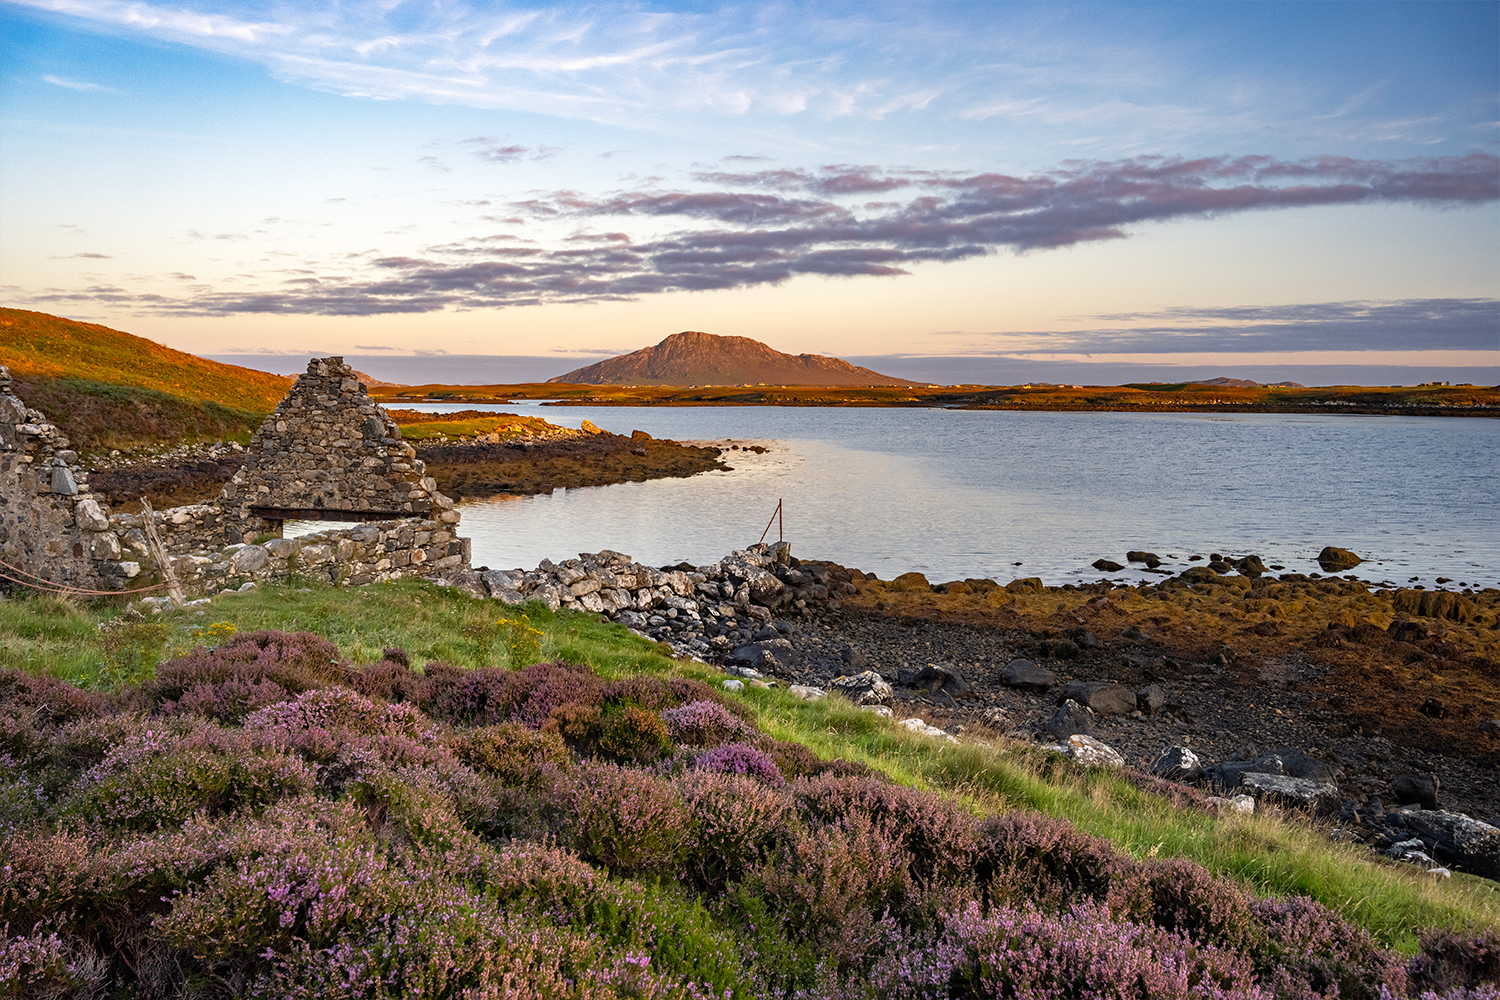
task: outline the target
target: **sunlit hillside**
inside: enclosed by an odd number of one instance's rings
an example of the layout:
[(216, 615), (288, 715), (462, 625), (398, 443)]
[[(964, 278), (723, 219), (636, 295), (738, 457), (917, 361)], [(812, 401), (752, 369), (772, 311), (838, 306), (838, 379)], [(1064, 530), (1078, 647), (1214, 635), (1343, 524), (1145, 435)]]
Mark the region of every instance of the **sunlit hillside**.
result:
[(32, 311), (0, 308), (0, 361), (11, 368), (17, 391), (28, 404), (44, 411), (82, 449), (133, 448), (201, 438), (245, 438), (286, 392), (291, 382), (289, 378), (200, 358), (121, 331)]

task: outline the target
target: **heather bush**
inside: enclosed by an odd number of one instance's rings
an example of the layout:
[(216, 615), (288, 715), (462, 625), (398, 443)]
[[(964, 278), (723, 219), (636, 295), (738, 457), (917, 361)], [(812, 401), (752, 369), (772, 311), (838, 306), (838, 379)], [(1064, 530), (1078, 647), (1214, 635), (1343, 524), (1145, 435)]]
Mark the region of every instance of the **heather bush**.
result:
[(753, 727), (715, 701), (700, 700), (662, 711), (661, 716), (672, 739), (678, 743), (690, 747), (713, 747), (730, 742), (751, 742), (758, 735)]
[(235, 634), (213, 649), (199, 648), (159, 666), (154, 679), (139, 690), (149, 706), (170, 712), (180, 707), (224, 721), (235, 721), (277, 699), (348, 681), (352, 675), (335, 645), (323, 638), (307, 632), (258, 631)]
[(534, 787), (543, 782), (549, 783), (570, 765), (571, 760), (566, 745), (557, 731), (535, 731), (519, 723), (508, 722), (493, 726), (482, 727), (457, 733), (447, 739), (447, 744), (458, 759), (475, 770), (494, 775), (506, 786)]
[(606, 763), (587, 762), (573, 771), (561, 792), (568, 832), (582, 857), (603, 865), (614, 874), (676, 874), (692, 842), (691, 815), (673, 783), (650, 773)]
[(66, 940), (55, 933), (40, 932), (11, 935), (9, 926), (0, 924), (0, 998), (96, 996), (107, 973), (107, 963), (81, 942)]
[(912, 877), (922, 883), (954, 884), (968, 880), (981, 850), (980, 820), (960, 805), (938, 795), (901, 786), (877, 778), (826, 774), (796, 783), (794, 791), (800, 811), (812, 821), (829, 822), (853, 809), (864, 812), (883, 825), (912, 857)]
[(56, 727), (70, 721), (94, 716), (105, 711), (108, 703), (103, 696), (49, 676), (32, 674), (13, 668), (0, 668), (0, 711), (29, 721), (35, 726)]
[(785, 779), (789, 780), (800, 777), (810, 777), (820, 773), (824, 762), (806, 746), (796, 743), (777, 740), (765, 740), (763, 748), (776, 764)]
[(751, 777), (711, 770), (696, 770), (685, 773), (678, 782), (696, 831), (696, 840), (690, 861), (695, 884), (706, 891), (721, 888), (727, 883), (741, 879), (746, 871), (774, 851), (780, 839), (790, 836), (789, 824), (796, 815), (789, 796)]
[(531, 665), (515, 676), (512, 718), (538, 730), (547, 722), (553, 710), (565, 704), (586, 705), (603, 705), (605, 683), (586, 667), (558, 661)]
[(78, 816), (108, 828), (146, 830), (161, 824), (179, 825), (189, 816), (201, 810), (216, 813), (239, 810), (255, 812), (280, 799), (313, 788), (315, 773), (297, 757), (258, 745), (245, 731), (226, 730), (208, 721), (181, 726), (161, 721), (113, 746), (101, 762), (86, 771), (61, 807), (64, 815)]
[(1489, 983), (1500, 987), (1500, 931), (1490, 930), (1479, 933), (1459, 934), (1448, 932), (1426, 932), (1420, 935), (1421, 949), (1408, 966), (1408, 978), (1412, 985), (1425, 991), (1444, 991), (1460, 989), (1473, 985)]
[(1250, 962), (1231, 951), (1198, 945), (1184, 937), (1151, 926), (1113, 920), (1104, 906), (1081, 902), (1054, 916), (1030, 906), (982, 909), (975, 903), (948, 919), (942, 956), (954, 962), (950, 975), (942, 979), (967, 995), (1013, 997), (1026, 1000), (1070, 996), (1149, 1000), (1271, 1000), (1272, 994), (1259, 985)]
[(786, 783), (775, 763), (767, 754), (753, 746), (743, 743), (728, 743), (703, 751), (694, 758), (694, 766), (700, 770), (730, 774), (744, 775), (770, 787), (780, 787)]
[(1128, 915), (1142, 922), (1149, 921), (1166, 930), (1186, 936), (1197, 943), (1243, 949), (1255, 939), (1258, 928), (1248, 899), (1240, 888), (1225, 880), (1214, 876), (1200, 865), (1185, 859), (1172, 859), (1145, 863), (1139, 866), (1139, 879), (1150, 907), (1142, 906)]
[(600, 725), (599, 750), (612, 759), (623, 762), (645, 763), (654, 762), (672, 751), (673, 744), (667, 725), (659, 714), (635, 706), (626, 706), (604, 715)]
[(1278, 994), (1293, 996), (1335, 995), (1354, 1000), (1377, 1000), (1383, 990), (1398, 996), (1407, 994), (1406, 963), (1382, 947), (1366, 931), (1308, 897), (1291, 897), (1281, 900), (1255, 900), (1249, 909), (1262, 926), (1269, 942), (1257, 951), (1263, 973), (1275, 984)]
[(888, 911), (899, 911), (911, 891), (909, 854), (887, 828), (862, 811), (854, 810), (834, 821), (794, 833), (774, 855), (747, 874), (744, 887), (768, 900), (789, 939), (809, 945), (844, 968), (862, 957), (880, 938), (880, 917)]
[(1046, 908), (1058, 908), (1073, 900), (1092, 900), (1107, 903), (1118, 912), (1129, 912), (1140, 905), (1140, 880), (1133, 878), (1134, 863), (1117, 852), (1108, 841), (1084, 834), (1067, 822), (1034, 814), (1014, 812), (990, 817), (981, 824), (981, 846), (975, 873), (992, 898), (1031, 899)]
[(402, 650), (388, 650), (387, 654), (398, 653), (401, 659), (393, 659), (389, 655), (381, 661), (358, 668), (351, 678), (351, 686), (362, 694), (390, 702), (403, 702), (421, 705), (429, 699), (431, 683), (427, 677), (412, 670)]

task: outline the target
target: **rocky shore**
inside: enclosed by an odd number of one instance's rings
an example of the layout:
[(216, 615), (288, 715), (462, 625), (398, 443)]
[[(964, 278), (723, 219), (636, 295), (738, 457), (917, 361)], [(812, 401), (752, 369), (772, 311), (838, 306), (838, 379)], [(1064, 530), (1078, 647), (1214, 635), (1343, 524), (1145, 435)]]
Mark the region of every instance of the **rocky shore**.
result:
[(1120, 766), (1205, 809), (1298, 809), (1330, 833), (1434, 870), (1449, 866), (1500, 880), (1500, 591), (1376, 590), (1357, 580), (1260, 573), (1255, 562), (1196, 567), (1155, 584), (1046, 587), (1038, 580), (929, 582), (914, 573), (886, 582), (834, 563), (798, 560), (784, 544), (750, 546), (708, 566), (644, 567), (621, 553), (599, 552), (525, 571), (478, 570), (456, 584), (511, 605), (531, 600), (604, 615), (685, 655), (720, 664), (729, 684), (781, 684), (802, 697), (845, 696), (931, 737), (1047, 745), (1087, 763)]

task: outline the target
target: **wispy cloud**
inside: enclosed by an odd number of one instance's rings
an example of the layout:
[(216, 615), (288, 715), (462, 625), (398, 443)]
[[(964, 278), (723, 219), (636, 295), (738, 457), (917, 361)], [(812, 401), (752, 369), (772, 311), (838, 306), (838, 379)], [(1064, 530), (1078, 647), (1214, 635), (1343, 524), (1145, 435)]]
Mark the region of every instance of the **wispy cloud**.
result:
[[(526, 10), (472, 2), (293, 4), (191, 0), (172, 5), (141, 0), (10, 0), (98, 26), (206, 49), (259, 63), (280, 79), (352, 96), (458, 104), (656, 127), (687, 113), (721, 119), (754, 116), (827, 120), (937, 119), (1059, 129), (1084, 147), (1137, 149), (1131, 138), (1250, 135), (1260, 128), (1365, 129), (1368, 123), (1393, 117), (1385, 104), (1398, 89), (1358, 79), (1331, 93), (1265, 74), (1232, 86), (1225, 77), (1255, 75), (1252, 47), (1232, 70), (1182, 55), (1194, 47), (1171, 44), (1123, 16), (1091, 28), (1042, 4), (850, 4), (817, 0), (800, 5), (727, 3), (670, 10), (573, 2)], [(1468, 112), (1454, 111), (1447, 126), (1469, 128)], [(1209, 37), (1189, 39), (1207, 48)]]
[[(627, 299), (672, 291), (726, 289), (776, 284), (806, 273), (832, 277), (901, 276), (917, 263), (961, 260), (1002, 251), (1033, 252), (1104, 240), (1121, 240), (1146, 224), (1261, 210), (1386, 203), (1456, 207), (1500, 200), (1500, 157), (1478, 154), (1392, 162), (1336, 157), (1288, 160), (1265, 156), (1196, 158), (1144, 157), (1116, 161), (1067, 163), (1054, 170), (1025, 176), (887, 170), (865, 166), (695, 175), (699, 187), (592, 195), (564, 190), (511, 204), (515, 217), (575, 223), (573, 232), (549, 246), (502, 233), (430, 246), (408, 253), (360, 256), (356, 272), (333, 266), (297, 286), (245, 292), (218, 291), (179, 298), (139, 296), (139, 308), (179, 314), (273, 313), (358, 315)], [(1289, 327), (1275, 316), (1223, 315), (1198, 334), (1222, 339), (1232, 321), (1259, 337)], [(103, 287), (31, 301), (127, 301), (121, 289)], [(676, 224), (668, 233), (638, 237), (629, 232), (636, 221)], [(1134, 328), (1091, 332), (1095, 340), (1133, 344)], [(1340, 323), (1370, 324), (1347, 310), (1320, 322), (1330, 331)], [(864, 202), (870, 191), (900, 195), (899, 200)], [(237, 234), (193, 235), (200, 239), (238, 239)], [(1173, 326), (1184, 337), (1194, 330)]]
[(121, 93), (117, 89), (99, 84), (62, 77), (51, 74), (47, 74), (40, 77), (44, 82), (67, 89), (83, 92)]
[(1181, 307), (1157, 311), (1099, 315), (1088, 318), (1102, 325), (1086, 329), (1065, 331), (1009, 332), (992, 336), (1026, 347), (1007, 347), (1007, 354), (1058, 354), (1260, 353), (1302, 351), (1500, 351), (1500, 300), (1489, 298), (1428, 298), (1390, 301), (1352, 301), (1240, 307), (1200, 308)]

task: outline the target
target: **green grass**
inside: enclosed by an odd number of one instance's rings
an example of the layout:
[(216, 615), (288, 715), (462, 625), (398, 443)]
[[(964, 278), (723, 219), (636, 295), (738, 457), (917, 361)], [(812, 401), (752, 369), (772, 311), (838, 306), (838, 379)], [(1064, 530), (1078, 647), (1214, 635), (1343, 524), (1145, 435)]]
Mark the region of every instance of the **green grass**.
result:
[[(1301, 820), (1267, 815), (1215, 818), (1171, 803), (1105, 771), (1084, 772), (1046, 751), (1015, 745), (946, 744), (917, 736), (835, 698), (806, 703), (778, 690), (747, 689), (743, 696), (769, 735), (802, 743), (824, 757), (843, 757), (873, 766), (900, 783), (951, 793), (977, 811), (1033, 810), (1064, 819), (1138, 857), (1184, 857), (1242, 880), (1261, 895), (1307, 894), (1360, 923), (1387, 944), (1411, 952), (1419, 929), (1500, 927), (1500, 891), (1493, 882), (1461, 875), (1445, 882), (1379, 858), (1361, 847), (1331, 842), (1325, 830)], [(354, 588), (276, 586), (216, 599), (204, 609), (171, 610), (159, 618), (171, 628), (167, 657), (189, 650), (196, 631), (226, 620), (239, 629), (307, 630), (329, 638), (354, 663), (380, 660), (384, 647), (402, 647), (416, 666), (437, 659), (468, 667), (506, 663), (506, 654), (494, 631), (475, 628), (515, 613), (417, 580)], [(94, 687), (107, 687), (110, 681), (95, 626), (121, 613), (120, 603), (78, 604), (47, 598), (0, 601), (0, 663)], [(542, 635), (541, 656), (585, 663), (604, 677), (616, 678), (643, 673), (682, 675), (714, 683), (723, 676), (705, 665), (669, 659), (658, 646), (594, 616), (557, 612), (533, 604), (524, 609)]]

